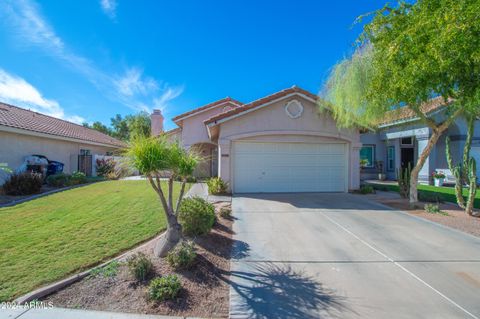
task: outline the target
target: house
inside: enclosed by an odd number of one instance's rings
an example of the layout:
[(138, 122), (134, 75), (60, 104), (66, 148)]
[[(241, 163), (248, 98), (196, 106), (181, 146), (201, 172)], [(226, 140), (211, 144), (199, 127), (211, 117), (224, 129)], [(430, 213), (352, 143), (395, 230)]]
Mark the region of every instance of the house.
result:
[[(419, 156), (427, 145), (428, 140), (432, 132), (428, 126), (422, 123), (412, 110), (407, 107), (387, 112), (384, 122), (380, 124), (376, 132), (368, 131), (363, 133), (360, 138), (363, 145), (360, 154), (360, 158), (365, 160), (368, 164), (361, 168), (361, 180), (377, 179), (379, 170), (378, 163), (381, 163), (382, 170), (388, 180), (396, 180), (397, 170), (408, 167), (408, 165), (414, 166)], [(461, 161), (466, 138), (467, 126), (465, 119), (459, 117), (440, 138), (434, 147), (419, 174), (419, 182), (423, 184), (432, 184), (431, 174), (435, 171), (443, 171), (447, 173), (447, 178), (450, 173), (446, 159), (445, 137), (449, 136), (451, 140), (451, 151), (454, 162), (460, 163)], [(445, 119), (445, 114), (447, 107), (442, 97), (432, 99), (421, 106), (422, 113), (439, 123)], [(472, 144), (471, 155), (480, 164), (480, 122), (476, 121)], [(454, 177), (450, 176), (450, 182)]]
[(95, 154), (104, 155), (110, 154), (125, 146), (123, 142), (92, 129), (63, 120), (0, 102), (0, 163), (8, 165), (11, 169), (16, 169), (24, 163), (25, 157), (33, 154), (46, 156), (50, 160), (58, 161), (64, 164), (64, 172), (83, 171), (88, 175), (92, 174), (93, 164), (92, 158)]
[[(203, 157), (202, 164), (197, 168), (196, 175), (202, 177), (219, 176), (228, 183), (230, 190), (236, 193), (255, 192), (346, 192), (359, 187), (360, 178), (359, 157), (361, 146), (359, 129), (340, 129), (328, 111), (318, 112), (316, 95), (298, 87), (294, 86), (246, 104), (228, 97), (179, 115), (172, 119), (179, 127), (167, 132), (170, 138), (178, 140), (185, 148), (197, 150)], [(152, 134), (161, 134), (163, 118), (158, 110), (152, 114)]]

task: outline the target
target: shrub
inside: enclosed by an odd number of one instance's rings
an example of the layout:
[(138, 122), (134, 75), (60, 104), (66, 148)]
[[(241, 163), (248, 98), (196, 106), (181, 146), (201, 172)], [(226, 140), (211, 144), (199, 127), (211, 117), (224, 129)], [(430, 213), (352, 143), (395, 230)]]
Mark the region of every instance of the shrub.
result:
[(222, 194), (226, 193), (227, 189), (227, 184), (219, 177), (214, 177), (207, 180), (207, 183), (209, 194), (217, 195), (218, 194)]
[(86, 176), (83, 172), (74, 172), (70, 177), (68, 183), (68, 185), (75, 185), (84, 184), (88, 182), (88, 180)]
[(211, 229), (215, 221), (215, 210), (214, 206), (198, 196), (193, 198), (187, 198), (183, 200), (178, 213), (178, 220), (182, 227), (184, 234), (190, 236), (202, 235), (208, 233)]
[(375, 191), (373, 187), (374, 186), (368, 185), (362, 185), (360, 188), (359, 192), (362, 194), (368, 194), (375, 193)]
[(170, 274), (162, 277), (158, 277), (152, 280), (149, 285), (148, 292), (150, 299), (158, 301), (161, 301), (175, 299), (178, 295), (182, 287), (178, 276), (174, 274)]
[(119, 262), (114, 260), (105, 266), (103, 267), (97, 267), (93, 269), (90, 273), (90, 277), (95, 278), (93, 277), (101, 276), (107, 278), (111, 278), (116, 276), (118, 272), (120, 264)]
[(62, 173), (56, 173), (58, 174), (51, 175), (47, 177), (46, 181), (47, 185), (54, 187), (62, 187), (68, 185), (70, 177), (69, 175)]
[(230, 218), (231, 216), (231, 208), (227, 207), (221, 207), (219, 213), (222, 218)]
[(43, 177), (40, 173), (26, 172), (16, 174), (18, 173), (11, 174), (9, 178), (3, 185), (3, 191), (8, 195), (15, 195), (13, 196), (22, 195), (29, 195), (37, 193), (40, 191), (43, 183)]
[(190, 241), (183, 241), (177, 245), (173, 250), (168, 253), (167, 257), (167, 261), (172, 268), (179, 269), (186, 269), (190, 268), (193, 264), (195, 260), (196, 256), (195, 247), (194, 243)]
[(448, 213), (441, 211), (438, 205), (434, 204), (425, 204), (424, 208), (425, 210), (425, 212), (433, 214), (439, 214), (443, 215), (448, 216)]
[(111, 158), (106, 158), (108, 159), (97, 159), (96, 162), (96, 171), (98, 176), (108, 177), (108, 175), (115, 171), (116, 162)]
[(436, 203), (443, 202), (443, 199), (437, 194), (428, 192), (420, 191), (418, 193), (418, 198), (420, 201)]
[(149, 258), (145, 254), (141, 253), (138, 253), (128, 259), (127, 263), (130, 273), (139, 281), (145, 281), (149, 276), (153, 274), (154, 269), (153, 264)]

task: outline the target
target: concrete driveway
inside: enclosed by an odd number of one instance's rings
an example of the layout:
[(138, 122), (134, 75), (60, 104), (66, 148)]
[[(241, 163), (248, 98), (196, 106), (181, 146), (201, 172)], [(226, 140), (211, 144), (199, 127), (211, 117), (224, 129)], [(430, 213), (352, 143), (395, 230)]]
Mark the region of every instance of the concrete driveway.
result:
[(480, 239), (385, 207), (370, 201), (360, 195), (324, 194), (262, 194), (237, 196), (233, 198), (234, 230), (234, 259), (232, 263), (230, 314), (232, 318), (450, 318), (480, 318)]

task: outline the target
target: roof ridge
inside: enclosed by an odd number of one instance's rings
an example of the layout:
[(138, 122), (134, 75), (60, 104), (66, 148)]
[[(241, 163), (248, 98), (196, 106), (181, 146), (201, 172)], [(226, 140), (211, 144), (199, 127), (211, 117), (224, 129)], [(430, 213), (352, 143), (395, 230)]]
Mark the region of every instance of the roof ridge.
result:
[(175, 121), (189, 115), (191, 115), (201, 111), (218, 105), (227, 102), (232, 102), (241, 106), (245, 105), (241, 102), (228, 96), (223, 98), (222, 98), (193, 109), (189, 111), (180, 114), (172, 118), (173, 121)]

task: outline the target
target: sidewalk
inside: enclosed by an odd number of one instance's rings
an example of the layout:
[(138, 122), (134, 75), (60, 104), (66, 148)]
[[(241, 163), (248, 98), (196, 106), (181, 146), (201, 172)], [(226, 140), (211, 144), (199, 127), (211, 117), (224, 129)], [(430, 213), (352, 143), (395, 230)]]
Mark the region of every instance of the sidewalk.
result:
[(155, 315), (134, 314), (128, 313), (120, 313), (100, 311), (57, 308), (51, 308), (47, 309), (12, 309), (10, 310), (0, 309), (0, 319), (78, 319), (189, 319), (193, 319), (193, 317), (178, 317)]

